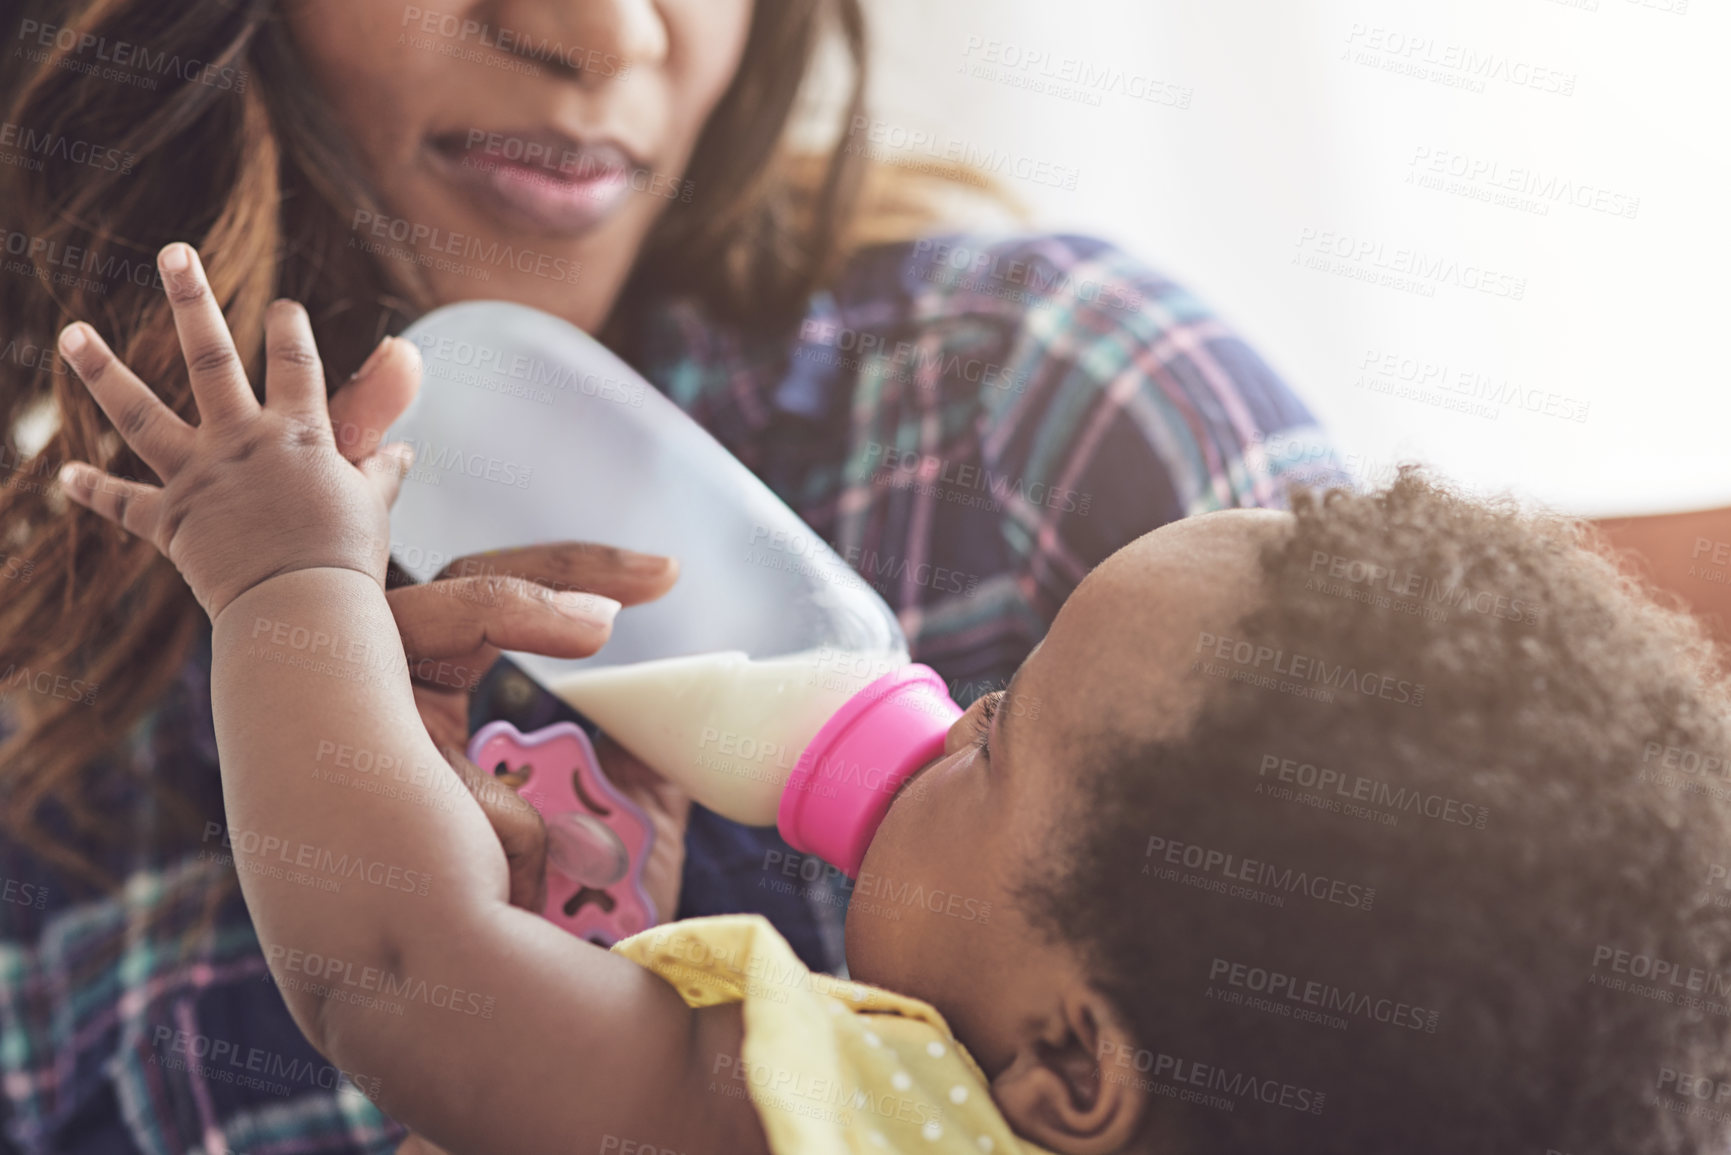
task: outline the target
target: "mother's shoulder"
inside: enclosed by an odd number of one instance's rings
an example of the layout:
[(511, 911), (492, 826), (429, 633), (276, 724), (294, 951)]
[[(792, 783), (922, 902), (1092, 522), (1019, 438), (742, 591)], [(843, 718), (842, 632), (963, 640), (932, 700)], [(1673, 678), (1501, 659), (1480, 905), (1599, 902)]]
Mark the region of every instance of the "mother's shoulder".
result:
[(937, 230), (914, 238), (872, 245), (855, 253), (832, 290), (839, 307), (899, 314), (898, 320), (924, 325), (951, 319), (992, 319), (1019, 327), (1039, 311), (1045, 321), (1097, 331), (1126, 327), (1144, 330), (1196, 319), (1206, 311), (1185, 289), (1138, 256), (1106, 238), (1065, 232), (982, 232)]

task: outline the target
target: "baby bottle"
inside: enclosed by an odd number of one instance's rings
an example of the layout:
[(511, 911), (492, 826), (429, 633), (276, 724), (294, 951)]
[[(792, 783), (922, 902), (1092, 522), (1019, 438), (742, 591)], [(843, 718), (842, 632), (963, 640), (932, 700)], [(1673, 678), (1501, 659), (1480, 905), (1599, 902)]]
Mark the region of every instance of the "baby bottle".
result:
[[(510, 660), (625, 748), (712, 810), (744, 824), (779, 825), (786, 840), (855, 876), (866, 846), (900, 785), (941, 753), (945, 732), (960, 712), (935, 672), (910, 663), (905, 638), (886, 603), (747, 468), (621, 360), (576, 327), (538, 310), (506, 302), (466, 302), (431, 311), (403, 334), (420, 348), (425, 370), (420, 394), (386, 436), (412, 444), (416, 457), (391, 513), (393, 557), (418, 582), (430, 579), (453, 558), (486, 550), (562, 540), (590, 541), (678, 558), (681, 577), (663, 598), (621, 612), (608, 644), (592, 658), (574, 661), (511, 651)], [(564, 847), (566, 861), (601, 861), (608, 856)]]

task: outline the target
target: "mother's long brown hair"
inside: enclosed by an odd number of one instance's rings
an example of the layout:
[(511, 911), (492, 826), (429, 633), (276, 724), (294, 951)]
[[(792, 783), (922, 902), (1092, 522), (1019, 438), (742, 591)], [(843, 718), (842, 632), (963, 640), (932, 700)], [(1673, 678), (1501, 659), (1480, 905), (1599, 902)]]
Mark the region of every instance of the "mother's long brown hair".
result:
[[(196, 414), (153, 257), (171, 239), (195, 243), (254, 380), (261, 363), (264, 307), (279, 295), (305, 302), (334, 381), (376, 342), (432, 303), (410, 267), (382, 267), (346, 240), (356, 210), (380, 211), (331, 116), (309, 86), (272, 0), (73, 0), (56, 16), (7, 20), (5, 126), (32, 134), (0, 174), (0, 263), (0, 399), (6, 429), (0, 473), (0, 565), (17, 573), (0, 598), (0, 693), (31, 677), (51, 692), (10, 694), (18, 726), (0, 748), (0, 831), (98, 887), (115, 883), (79, 848), (108, 829), (108, 815), (81, 800), (87, 768), (113, 751), (170, 686), (201, 626), (201, 612), (175, 568), (152, 547), (64, 500), (52, 481), (60, 462), (85, 459), (120, 475), (157, 480), (115, 434), (86, 391), (51, 351), (60, 328), (84, 319), (184, 418)], [(740, 72), (714, 112), (685, 177), (703, 196), (671, 207), (646, 244), (627, 293), (638, 298), (662, 289), (695, 295), (718, 315), (745, 326), (782, 321), (839, 263), (859, 220), (863, 158), (845, 147), (801, 168), (782, 149), (797, 95), (832, 20), (854, 65), (843, 125), (862, 109), (864, 38), (859, 0), (758, 0)], [(55, 430), (35, 453), (22, 457), (16, 438), (20, 417), (56, 415)], [(48, 836), (40, 823), (45, 804), (64, 811), (73, 840)], [(144, 55), (115, 64), (119, 45), (146, 46)], [(186, 802), (162, 799), (191, 820)]]

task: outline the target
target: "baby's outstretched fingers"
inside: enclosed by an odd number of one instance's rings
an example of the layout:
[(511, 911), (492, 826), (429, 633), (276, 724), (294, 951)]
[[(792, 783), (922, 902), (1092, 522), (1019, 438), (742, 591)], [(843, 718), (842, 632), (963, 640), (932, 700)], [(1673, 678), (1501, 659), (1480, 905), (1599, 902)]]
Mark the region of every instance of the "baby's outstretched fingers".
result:
[(120, 361), (96, 331), (88, 323), (75, 322), (60, 333), (59, 348), (63, 356), (114, 425), (122, 438), (159, 477), (166, 481), (180, 471), (193, 448), (195, 431)]
[(238, 596), (272, 578), (306, 569), (345, 569), (365, 574), (383, 589), (388, 558), (388, 509), (408, 464), (404, 446), (374, 453), (359, 469), (338, 450), (326, 404), (323, 369), (305, 310), (293, 301), (274, 302), (263, 320), (268, 389), (255, 395), (218, 302), (191, 247), (168, 245), (158, 257), (199, 414), (196, 426), (181, 419), (115, 357), (88, 324), (71, 325), (61, 336), (61, 349), (126, 441), (161, 478), (162, 489), (105, 474), (96, 466), (77, 462), (63, 473), (68, 498), (147, 540), (176, 566), (213, 623)]
[(202, 425), (222, 425), (258, 416), (261, 408), (252, 391), (224, 315), (208, 283), (202, 264), (192, 246), (176, 241), (160, 250), (158, 260)]
[(330, 434), (331, 424), (326, 399), (324, 372), (308, 316), (304, 307), (293, 300), (282, 298), (270, 304), (265, 317), (266, 356), (266, 406)]
[(112, 476), (84, 462), (67, 462), (59, 469), (58, 480), (70, 498), (134, 534), (156, 544), (156, 532), (161, 516), (162, 488)]

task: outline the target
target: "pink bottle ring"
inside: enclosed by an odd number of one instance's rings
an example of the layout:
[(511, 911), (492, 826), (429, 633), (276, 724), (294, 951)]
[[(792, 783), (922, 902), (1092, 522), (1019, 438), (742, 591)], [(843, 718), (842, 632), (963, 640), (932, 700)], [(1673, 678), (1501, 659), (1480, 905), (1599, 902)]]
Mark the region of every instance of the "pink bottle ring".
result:
[(942, 677), (924, 664), (910, 664), (879, 678), (853, 696), (826, 723), (803, 752), (781, 795), (777, 827), (790, 845), (802, 852), (815, 854), (841, 869), (850, 878), (857, 878), (865, 852), (903, 782), (942, 755), (947, 732), (963, 711), (952, 701)]

